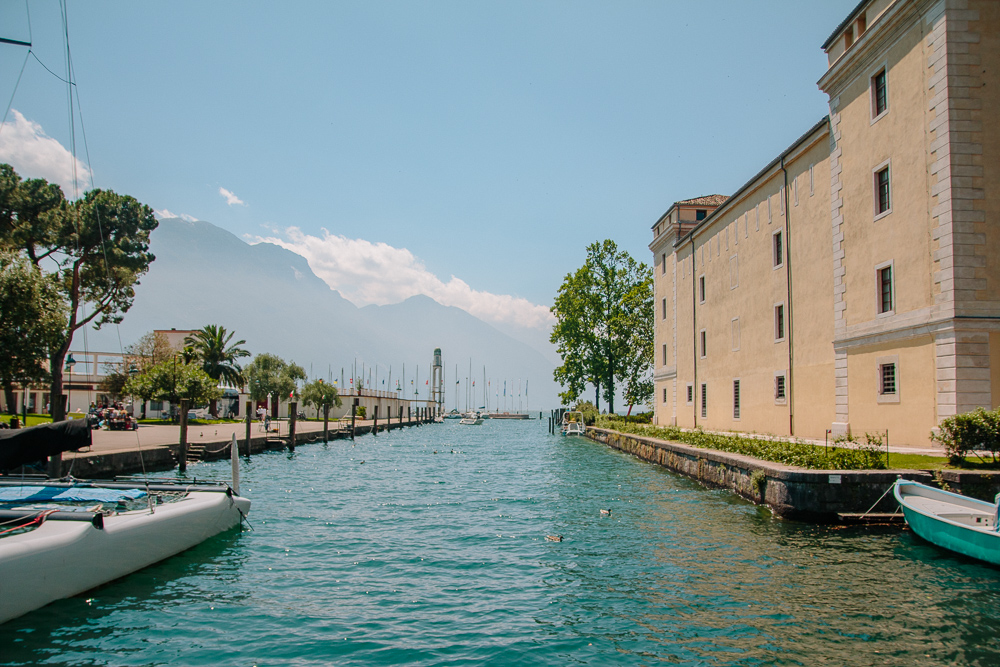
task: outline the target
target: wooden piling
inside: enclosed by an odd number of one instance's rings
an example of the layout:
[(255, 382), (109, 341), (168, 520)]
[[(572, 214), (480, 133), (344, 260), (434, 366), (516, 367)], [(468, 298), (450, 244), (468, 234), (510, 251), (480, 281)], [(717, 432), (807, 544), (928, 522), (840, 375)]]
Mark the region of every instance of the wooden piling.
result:
[(179, 471), (183, 473), (186, 472), (187, 462), (187, 451), (188, 447), (187, 438), (187, 417), (189, 401), (183, 398), (180, 402), (180, 424)]
[(324, 426), (323, 431), (324, 443), (327, 443), (329, 440), (329, 417), (330, 405), (325, 403), (324, 408)]
[(289, 451), (294, 452), (296, 444), (296, 433), (297, 411), (297, 402), (289, 402)]
[(251, 441), (252, 435), (253, 413), (252, 407), (253, 405), (252, 401), (246, 401), (245, 405), (246, 409), (246, 429), (245, 433), (246, 449), (246, 456), (249, 458), (251, 454)]

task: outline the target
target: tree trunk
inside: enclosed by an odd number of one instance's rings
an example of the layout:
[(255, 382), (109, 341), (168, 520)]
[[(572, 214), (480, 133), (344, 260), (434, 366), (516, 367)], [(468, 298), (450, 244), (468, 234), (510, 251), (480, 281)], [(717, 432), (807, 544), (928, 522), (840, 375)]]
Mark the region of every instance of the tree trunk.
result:
[(595, 386), (595, 407), (598, 413), (600, 413), (600, 383), (596, 381)]
[(12, 414), (16, 412), (15, 405), (13, 383), (11, 382), (4, 382), (3, 386), (5, 402), (7, 412)]
[(50, 391), (51, 414), (53, 422), (58, 422), (66, 420), (66, 403), (63, 399), (63, 367), (67, 351), (69, 346), (68, 344), (53, 351), (50, 357), (51, 380)]
[(213, 418), (218, 419), (217, 407), (217, 399), (212, 398), (210, 402), (210, 406), (209, 410), (210, 414)]

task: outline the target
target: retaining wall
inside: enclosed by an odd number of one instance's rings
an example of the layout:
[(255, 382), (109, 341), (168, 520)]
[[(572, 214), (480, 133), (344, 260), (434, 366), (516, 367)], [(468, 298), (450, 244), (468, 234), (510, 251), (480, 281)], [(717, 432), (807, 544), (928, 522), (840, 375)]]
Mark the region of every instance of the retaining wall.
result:
[(891, 493), (879, 500), (899, 476), (931, 485), (935, 483), (931, 472), (918, 470), (888, 470), (858, 471), (812, 470), (772, 463), (737, 454), (696, 448), (688, 445), (609, 430), (589, 427), (586, 437), (697, 480), (709, 486), (726, 488), (755, 503), (766, 505), (777, 515), (784, 518), (817, 521), (836, 521), (839, 514), (855, 514), (867, 512), (890, 513), (896, 510), (897, 504)]

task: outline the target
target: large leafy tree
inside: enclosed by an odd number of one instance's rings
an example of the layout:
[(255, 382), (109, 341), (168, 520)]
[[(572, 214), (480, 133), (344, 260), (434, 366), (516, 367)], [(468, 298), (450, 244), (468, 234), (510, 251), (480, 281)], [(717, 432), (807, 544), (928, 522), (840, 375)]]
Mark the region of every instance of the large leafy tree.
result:
[[(58, 187), (41, 180), (21, 181), (10, 165), (0, 165), (0, 245), (24, 253), (39, 270), (56, 278), (65, 307), (65, 316), (58, 341), (49, 350), (50, 391), (54, 398), (62, 395), (64, 362), (76, 330), (89, 325), (99, 328), (105, 324), (119, 322), (134, 300), (134, 286), (155, 258), (149, 251), (149, 235), (158, 225), (151, 208), (128, 196), (97, 189), (88, 192), (79, 200), (67, 203)], [(65, 407), (61, 400), (52, 400), (53, 420), (65, 419)]]
[[(131, 376), (146, 373), (154, 366), (173, 357), (173, 351), (167, 339), (163, 334), (155, 332), (147, 332), (134, 343), (125, 348), (122, 361), (105, 364), (105, 375), (101, 383), (100, 390), (115, 397), (121, 397), (128, 395), (124, 386)], [(131, 395), (143, 399), (143, 410), (145, 410), (145, 400), (152, 400), (152, 396), (140, 396), (136, 394)]]
[(188, 399), (192, 405), (202, 405), (218, 398), (221, 394), (216, 381), (205, 373), (197, 363), (185, 363), (181, 358), (172, 358), (157, 364), (144, 373), (129, 378), (123, 389), (124, 393), (138, 397), (144, 400), (167, 400), (175, 404), (182, 399)]
[(306, 380), (306, 374), (303, 368), (293, 362), (289, 363), (276, 355), (263, 353), (256, 356), (244, 370), (244, 375), (250, 395), (253, 400), (258, 401), (271, 397), (272, 401), (272, 411), (278, 399), (295, 394), (298, 381)]
[(13, 253), (0, 251), (0, 351), (0, 383), (3, 387), (6, 404), (11, 411), (14, 403), (13, 386), (37, 381), (46, 376), (45, 362), (52, 346), (59, 342), (62, 323), (66, 318), (65, 308), (57, 285), (52, 276), (39, 273), (27, 258)]
[(301, 394), (302, 401), (306, 405), (324, 409), (324, 414), (328, 414), (328, 409), (334, 406), (338, 407), (342, 406), (342, 400), (336, 387), (323, 381), (322, 378), (308, 383), (303, 386)]
[(566, 276), (552, 308), (557, 321), (550, 336), (564, 362), (554, 372), (555, 378), (565, 389), (560, 398), (569, 404), (578, 398), (587, 384), (595, 386), (595, 398), (603, 397), (613, 413), (616, 388), (623, 383), (626, 397), (631, 403), (647, 401), (653, 392), (649, 374), (652, 363), (652, 273), (647, 265), (635, 261), (627, 252), (618, 249), (614, 241), (606, 240), (588, 245), (586, 262), (579, 270)]
[[(185, 338), (185, 347), (192, 350), (195, 361), (200, 363), (203, 371), (218, 382), (237, 388), (242, 387), (245, 381), (239, 359), (250, 356), (250, 352), (240, 346), (246, 344), (245, 340), (232, 341), (235, 332), (227, 332), (224, 326), (208, 325)], [(217, 414), (217, 402), (213, 400), (209, 409), (213, 416)]]

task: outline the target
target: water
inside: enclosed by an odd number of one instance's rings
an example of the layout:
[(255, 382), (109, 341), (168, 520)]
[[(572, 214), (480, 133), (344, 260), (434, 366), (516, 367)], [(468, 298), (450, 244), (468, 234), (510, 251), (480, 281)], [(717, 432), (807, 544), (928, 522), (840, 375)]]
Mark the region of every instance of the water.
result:
[[(899, 529), (818, 527), (781, 520), (723, 490), (712, 490), (587, 440), (546, 435), (544, 422), (493, 422), (474, 428), (450, 422), (324, 445), (306, 445), (293, 454), (260, 454), (244, 467), (244, 491), (253, 498), (252, 532), (230, 532), (174, 558), (82, 596), (59, 602), (0, 627), (0, 665), (553, 665), (586, 664), (647, 665), (995, 665), (1000, 663), (1000, 570), (948, 554)], [(192, 467), (197, 477), (227, 477), (228, 461)], [(562, 534), (563, 542), (545, 541), (546, 534)]]

